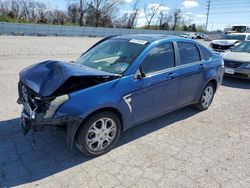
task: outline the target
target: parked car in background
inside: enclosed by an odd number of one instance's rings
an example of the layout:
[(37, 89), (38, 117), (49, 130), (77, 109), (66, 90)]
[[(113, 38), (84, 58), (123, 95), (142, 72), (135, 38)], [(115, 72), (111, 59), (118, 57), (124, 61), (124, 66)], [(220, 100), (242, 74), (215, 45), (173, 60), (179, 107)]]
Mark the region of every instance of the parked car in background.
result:
[(197, 39), (200, 39), (209, 40), (209, 36), (205, 34), (201, 33), (197, 33)]
[(181, 35), (178, 36), (185, 38), (193, 39), (197, 39), (197, 34), (195, 33), (185, 33)]
[(32, 65), (20, 72), (20, 80), (18, 85), (19, 95), (18, 103), (23, 105), (21, 116), (24, 133), (32, 129), (40, 132), (45, 126), (67, 126), (67, 140), (70, 147), (75, 143), (81, 152), (90, 156), (96, 156), (104, 154), (113, 148), (119, 138), (121, 132), (141, 123), (188, 105), (194, 105), (201, 110), (205, 110), (209, 108), (215, 93), (222, 81), (223, 75), (223, 59), (221, 55), (215, 53), (193, 40), (161, 35), (129, 35), (109, 37), (104, 39), (85, 53), (73, 63), (57, 61), (47, 61)]
[(245, 41), (240, 44), (232, 49), (228, 52), (224, 54), (223, 59), (224, 57), (225, 69), (225, 75), (237, 77), (250, 79), (250, 41)]
[(224, 35), (221, 39), (217, 40), (215, 40), (211, 41), (210, 46), (212, 49), (212, 50), (220, 52), (224, 52), (237, 45), (241, 42), (246, 40), (250, 40), (250, 33), (231, 33), (233, 34), (228, 34)]

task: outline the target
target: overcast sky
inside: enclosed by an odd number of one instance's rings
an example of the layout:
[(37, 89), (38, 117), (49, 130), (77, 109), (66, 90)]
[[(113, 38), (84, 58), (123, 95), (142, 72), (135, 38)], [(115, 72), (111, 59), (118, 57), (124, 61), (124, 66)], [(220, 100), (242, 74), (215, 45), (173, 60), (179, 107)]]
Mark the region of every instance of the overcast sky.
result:
[[(228, 26), (238, 24), (242, 24), (250, 26), (250, 0), (211, 0), (211, 9), (210, 13), (208, 29), (210, 30), (223, 29)], [(177, 8), (181, 8), (184, 14), (183, 16), (188, 20), (189, 18), (193, 22), (199, 25), (205, 24), (206, 20), (206, 16), (207, 0), (139, 0), (139, 7), (142, 9), (146, 3), (148, 6), (153, 5), (162, 4), (162, 10), (169, 11), (173, 10)], [(70, 0), (52, 0), (54, 1), (46, 0), (39, 0), (40, 2), (44, 2), (51, 8), (58, 8), (66, 11), (67, 4)], [(120, 9), (119, 14), (127, 12), (131, 10), (135, 0), (125, 0), (119, 7)], [(143, 11), (140, 11), (138, 22), (138, 26), (145, 25), (145, 20), (144, 16)]]

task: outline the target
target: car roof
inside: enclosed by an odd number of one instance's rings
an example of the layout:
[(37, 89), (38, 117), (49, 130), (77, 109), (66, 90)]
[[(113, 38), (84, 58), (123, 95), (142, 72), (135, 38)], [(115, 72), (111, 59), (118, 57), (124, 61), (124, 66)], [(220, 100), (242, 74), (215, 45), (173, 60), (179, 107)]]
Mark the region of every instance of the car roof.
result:
[(183, 38), (176, 36), (165, 35), (159, 34), (133, 34), (129, 35), (124, 35), (112, 37), (115, 39), (120, 39), (133, 40), (131, 39), (139, 40), (143, 40), (151, 43), (152, 42), (164, 39), (181, 39), (179, 38), (183, 39)]

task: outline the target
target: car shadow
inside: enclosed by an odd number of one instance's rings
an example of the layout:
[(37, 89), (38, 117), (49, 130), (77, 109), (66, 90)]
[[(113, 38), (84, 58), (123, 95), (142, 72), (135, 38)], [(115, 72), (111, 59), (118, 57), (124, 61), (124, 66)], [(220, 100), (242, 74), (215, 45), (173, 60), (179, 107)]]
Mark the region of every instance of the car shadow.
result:
[[(81, 154), (76, 148), (70, 149), (66, 146), (66, 132), (58, 128), (52, 129), (47, 129), (39, 134), (35, 135), (35, 144), (32, 144), (33, 136), (30, 132), (26, 137), (22, 135), (20, 128), (20, 118), (16, 118), (10, 120), (0, 121), (0, 153), (1, 151), (0, 160), (0, 187), (11, 187), (25, 184), (45, 178), (93, 159), (94, 158), (87, 157)], [(192, 107), (186, 107), (177, 111), (173, 112), (132, 128), (122, 134), (120, 139), (116, 147), (119, 147), (130, 142), (174, 123), (190, 117), (200, 112)]]
[(223, 86), (235, 88), (244, 89), (250, 89), (250, 80), (243, 79), (239, 78), (230, 77), (226, 76), (224, 76), (222, 84)]

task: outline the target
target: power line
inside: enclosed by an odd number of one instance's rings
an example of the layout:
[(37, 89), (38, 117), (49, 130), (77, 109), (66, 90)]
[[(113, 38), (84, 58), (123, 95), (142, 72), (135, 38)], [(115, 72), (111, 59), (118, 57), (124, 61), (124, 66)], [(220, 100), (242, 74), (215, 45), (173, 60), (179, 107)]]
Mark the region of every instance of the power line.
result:
[(243, 4), (246, 3), (244, 4), (249, 3), (249, 0), (243, 1), (230, 0), (224, 1), (219, 1), (217, 0), (216, 2), (214, 1), (210, 3), (213, 5), (229, 5), (225, 3), (236, 4), (238, 4), (241, 3)]
[(224, 15), (233, 14), (231, 15), (240, 14), (249, 14), (250, 12), (250, 1), (248, 0), (244, 0), (236, 2), (235, 0), (226, 0), (228, 1), (220, 0), (207, 0), (206, 3), (206, 31), (208, 28), (209, 19), (211, 15)]
[(208, 21), (210, 10), (210, 6), (211, 0), (208, 0), (207, 7), (207, 11), (206, 24), (206, 32), (207, 30), (208, 25)]
[(239, 6), (247, 8), (249, 8), (250, 4), (250, 3), (246, 4), (235, 4), (221, 5), (211, 5), (213, 4), (210, 5), (212, 9), (213, 8), (225, 8)]
[(250, 10), (249, 7), (243, 7), (239, 5), (234, 5), (236, 6), (226, 7), (211, 7), (212, 10), (221, 10), (221, 9), (225, 10), (225, 9), (229, 10), (238, 8), (242, 9), (240, 10), (245, 9)]
[(219, 12), (211, 13), (212, 15), (225, 14), (237, 14), (250, 13), (250, 11), (246, 11), (236, 12), (229, 11), (231, 12)]

